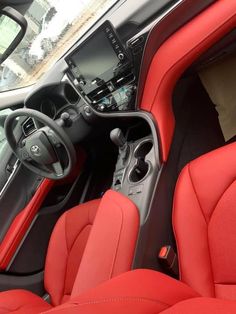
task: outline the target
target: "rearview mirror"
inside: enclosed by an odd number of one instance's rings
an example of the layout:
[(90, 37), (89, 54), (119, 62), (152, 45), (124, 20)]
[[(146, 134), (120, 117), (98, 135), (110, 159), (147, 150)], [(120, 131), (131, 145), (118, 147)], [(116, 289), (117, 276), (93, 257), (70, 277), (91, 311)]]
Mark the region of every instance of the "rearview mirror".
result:
[(8, 58), (8, 57), (15, 49), (19, 44), (23, 38), (26, 32), (27, 28), (27, 22), (24, 16), (14, 9), (10, 7), (6, 7), (1, 10), (0, 11), (0, 64)]

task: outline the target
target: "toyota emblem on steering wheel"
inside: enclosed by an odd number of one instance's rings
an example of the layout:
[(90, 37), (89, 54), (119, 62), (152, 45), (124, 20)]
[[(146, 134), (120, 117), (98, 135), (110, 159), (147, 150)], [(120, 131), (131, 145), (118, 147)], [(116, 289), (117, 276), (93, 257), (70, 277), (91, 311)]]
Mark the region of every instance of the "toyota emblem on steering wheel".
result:
[(33, 155), (38, 156), (40, 156), (41, 152), (41, 150), (39, 146), (37, 145), (33, 145), (32, 147), (31, 145), (30, 151), (31, 151)]

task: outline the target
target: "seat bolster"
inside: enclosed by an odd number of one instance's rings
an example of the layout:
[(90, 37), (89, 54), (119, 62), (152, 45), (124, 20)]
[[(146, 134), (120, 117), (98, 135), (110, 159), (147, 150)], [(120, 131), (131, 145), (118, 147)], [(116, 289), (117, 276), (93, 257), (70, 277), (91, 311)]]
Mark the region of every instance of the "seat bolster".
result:
[[(45, 267), (45, 276), (44, 280), (46, 292), (50, 293), (51, 301), (54, 306), (58, 305), (66, 299), (71, 293), (73, 285), (71, 287), (71, 291), (67, 286), (69, 282), (74, 282), (76, 275), (85, 246), (86, 245), (89, 232), (86, 232), (86, 237), (83, 236), (83, 232), (87, 226), (92, 226), (100, 200), (94, 200), (83, 204), (81, 204), (65, 212), (59, 219), (52, 233), (48, 248)], [(81, 239), (79, 249), (76, 244), (78, 239)], [(79, 238), (82, 234), (82, 239)]]
[(177, 247), (180, 273), (181, 280), (190, 286), (204, 297), (215, 297), (212, 271), (211, 266), (211, 260), (209, 252), (208, 235), (208, 228), (197, 197), (190, 175), (189, 164), (182, 170), (177, 183), (175, 191), (173, 211), (173, 225)]
[(10, 291), (2, 292), (0, 294), (0, 314), (12, 313), (17, 314), (33, 314), (40, 313), (44, 311), (46, 311), (52, 308), (51, 305), (38, 296), (32, 293), (25, 290), (8, 290)]
[(159, 313), (173, 305), (184, 300), (200, 296), (198, 294), (186, 285), (170, 277), (152, 270), (135, 270), (121, 275), (77, 297), (72, 298), (70, 302), (47, 312), (51, 314), (63, 314), (67, 313), (88, 314), (108, 313), (117, 314), (132, 314)]

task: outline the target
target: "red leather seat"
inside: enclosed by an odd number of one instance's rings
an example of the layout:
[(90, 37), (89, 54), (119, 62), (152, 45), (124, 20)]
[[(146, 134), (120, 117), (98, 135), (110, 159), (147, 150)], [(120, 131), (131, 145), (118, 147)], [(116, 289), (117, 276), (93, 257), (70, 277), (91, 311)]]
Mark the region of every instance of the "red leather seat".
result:
[(160, 273), (149, 270), (138, 270), (126, 273), (103, 284), (98, 287), (72, 299), (67, 303), (48, 311), (42, 312), (49, 314), (131, 314), (156, 314), (160, 313), (167, 314), (226, 314), (236, 314), (236, 302), (232, 301), (210, 298), (200, 297), (198, 293), (183, 283)]
[(179, 178), (176, 189), (174, 201), (173, 222), (178, 251), (181, 280), (186, 283), (194, 289), (201, 295), (207, 297), (215, 297), (236, 300), (236, 187), (236, 144), (234, 143), (211, 152), (189, 163), (183, 170)]
[(13, 290), (0, 293), (0, 313), (20, 313), (25, 314), (40, 313), (46, 310), (63, 303), (69, 300), (71, 295), (85, 291), (123, 272), (127, 271), (131, 268), (139, 226), (139, 217), (137, 208), (130, 200), (118, 193), (110, 190), (106, 192), (101, 200), (96, 200), (77, 206), (63, 214), (57, 223), (51, 237), (48, 249), (45, 268), (45, 289), (49, 293), (51, 300), (51, 304), (49, 304), (39, 297), (27, 291), (21, 290)]
[(236, 183), (236, 142), (205, 155), (189, 163), (183, 170), (177, 183), (174, 200), (173, 213), (173, 223), (178, 250), (181, 281), (177, 281), (162, 274), (147, 270), (140, 270), (124, 274), (85, 294), (75, 298), (68, 303), (48, 312), (54, 314), (93, 313), (152, 314), (163, 313), (167, 314), (202, 313), (236, 313)]

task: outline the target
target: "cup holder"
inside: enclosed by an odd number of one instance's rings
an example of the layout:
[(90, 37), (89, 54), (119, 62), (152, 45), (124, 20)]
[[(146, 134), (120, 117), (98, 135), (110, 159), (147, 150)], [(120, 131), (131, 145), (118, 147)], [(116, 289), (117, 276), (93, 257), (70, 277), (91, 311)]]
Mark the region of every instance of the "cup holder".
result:
[(135, 165), (132, 169), (130, 173), (129, 179), (131, 183), (136, 183), (144, 179), (148, 172), (150, 168), (150, 163), (149, 163), (145, 161), (145, 157), (146, 157), (153, 147), (153, 143), (152, 142), (148, 140), (148, 141), (141, 142), (135, 151), (134, 156), (136, 159), (137, 160)]
[(153, 143), (150, 141), (144, 141), (146, 142), (141, 142), (137, 148), (136, 148), (134, 156), (136, 156), (134, 157), (138, 159), (142, 159), (144, 160), (146, 156), (151, 150), (153, 147)]

